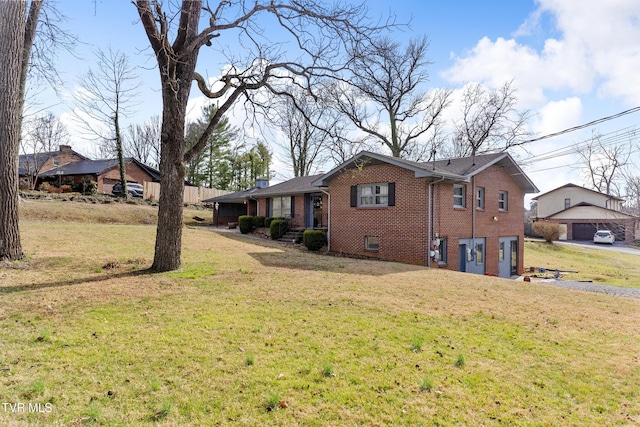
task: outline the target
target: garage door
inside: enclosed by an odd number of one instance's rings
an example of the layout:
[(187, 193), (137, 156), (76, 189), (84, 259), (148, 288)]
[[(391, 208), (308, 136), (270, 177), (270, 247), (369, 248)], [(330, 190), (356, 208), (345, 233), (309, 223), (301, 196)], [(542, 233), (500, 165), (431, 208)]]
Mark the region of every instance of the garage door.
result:
[(588, 240), (592, 240), (594, 235), (597, 230), (596, 226), (591, 223), (574, 223), (572, 228), (573, 240), (579, 240), (583, 241)]

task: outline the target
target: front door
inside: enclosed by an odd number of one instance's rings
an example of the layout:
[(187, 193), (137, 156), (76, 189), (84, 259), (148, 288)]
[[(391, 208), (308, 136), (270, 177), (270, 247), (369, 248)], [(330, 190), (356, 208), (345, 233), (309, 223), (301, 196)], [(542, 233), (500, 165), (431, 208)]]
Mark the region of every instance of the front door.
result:
[(304, 197), (304, 228), (314, 228), (314, 218), (313, 199), (313, 195), (308, 193)]
[(499, 240), (499, 250), (498, 254), (499, 272), (500, 277), (508, 278), (514, 275), (518, 274), (518, 237), (501, 237)]
[(459, 271), (477, 274), (485, 274), (485, 238), (477, 238), (473, 239), (459, 239)]

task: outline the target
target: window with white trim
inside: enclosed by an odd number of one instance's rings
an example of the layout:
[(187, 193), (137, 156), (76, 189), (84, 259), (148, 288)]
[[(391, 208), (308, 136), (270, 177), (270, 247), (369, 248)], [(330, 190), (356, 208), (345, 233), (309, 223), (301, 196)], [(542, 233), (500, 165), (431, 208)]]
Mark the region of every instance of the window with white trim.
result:
[(570, 198), (565, 198), (564, 201), (564, 205), (565, 209), (567, 209), (571, 206), (570, 203)]
[(508, 209), (508, 193), (505, 191), (499, 191), (498, 198), (498, 207), (500, 211), (507, 211)]
[(485, 191), (484, 187), (478, 187), (476, 190), (476, 209), (483, 210), (485, 207)]
[(455, 208), (466, 208), (465, 198), (466, 200), (466, 185), (454, 184), (453, 189), (453, 200)]
[(381, 207), (388, 206), (388, 183), (378, 183), (376, 184), (366, 184), (358, 186), (358, 207)]
[(380, 246), (380, 240), (378, 236), (366, 236), (365, 239), (365, 249), (371, 251), (378, 251)]

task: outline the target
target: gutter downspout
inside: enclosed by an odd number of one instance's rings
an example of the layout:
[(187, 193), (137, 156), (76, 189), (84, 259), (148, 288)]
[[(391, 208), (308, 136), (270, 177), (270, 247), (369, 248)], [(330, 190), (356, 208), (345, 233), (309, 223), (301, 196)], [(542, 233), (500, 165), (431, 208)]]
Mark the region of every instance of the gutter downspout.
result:
[(430, 254), (431, 250), (432, 235), (433, 219), (433, 206), (432, 199), (435, 199), (435, 197), (432, 197), (433, 190), (432, 185), (436, 184), (445, 180), (444, 176), (440, 176), (442, 177), (438, 180), (429, 182), (428, 187), (428, 239), (427, 262), (427, 267), (430, 268), (431, 266), (431, 258)]
[(330, 252), (331, 245), (330, 247), (331, 239), (330, 240), (331, 221), (331, 200), (330, 193), (320, 188), (321, 192), (327, 195), (328, 201), (328, 206), (327, 213), (328, 211), (327, 224), (327, 252)]

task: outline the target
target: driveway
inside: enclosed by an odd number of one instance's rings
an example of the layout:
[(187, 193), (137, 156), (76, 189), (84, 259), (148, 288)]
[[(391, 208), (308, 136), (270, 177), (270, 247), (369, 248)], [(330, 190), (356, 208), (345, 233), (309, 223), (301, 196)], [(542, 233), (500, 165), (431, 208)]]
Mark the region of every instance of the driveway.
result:
[(640, 255), (640, 248), (630, 246), (622, 242), (616, 242), (612, 245), (604, 244), (595, 244), (591, 241), (557, 241), (553, 243), (581, 246), (586, 247), (594, 249), (611, 251), (620, 253), (624, 253), (634, 255)]

